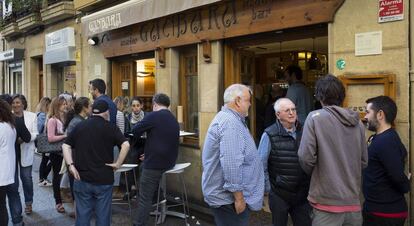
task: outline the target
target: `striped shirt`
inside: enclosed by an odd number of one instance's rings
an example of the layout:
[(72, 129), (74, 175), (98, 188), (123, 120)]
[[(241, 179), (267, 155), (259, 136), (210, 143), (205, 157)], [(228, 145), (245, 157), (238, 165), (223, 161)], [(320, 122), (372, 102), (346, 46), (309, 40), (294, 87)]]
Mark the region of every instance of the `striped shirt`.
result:
[(263, 204), (264, 184), (264, 173), (262, 164), (254, 141), (245, 122), (245, 118), (238, 113), (225, 106), (224, 106), (220, 112), (216, 115), (209, 127), (206, 137), (202, 154), (203, 171), (202, 176), (202, 187), (204, 198), (207, 204), (213, 208), (234, 203), (234, 199), (233, 192), (242, 191), (246, 203), (250, 210), (256, 211), (261, 209)]

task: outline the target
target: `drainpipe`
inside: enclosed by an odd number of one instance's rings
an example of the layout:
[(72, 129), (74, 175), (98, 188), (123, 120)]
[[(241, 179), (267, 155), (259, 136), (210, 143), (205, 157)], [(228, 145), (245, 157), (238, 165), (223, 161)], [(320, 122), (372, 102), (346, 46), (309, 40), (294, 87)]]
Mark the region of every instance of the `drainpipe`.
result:
[[(6, 73), (5, 67), (5, 63), (3, 61), (2, 64), (2, 76), (1, 74), (2, 78), (2, 90), (1, 90), (4, 95), (7, 92), (5, 91), (6, 85), (6, 77), (5, 73)], [(6, 39), (2, 38), (2, 51), (5, 51), (5, 40)]]
[[(409, 96), (408, 94), (409, 102), (409, 137), (413, 138), (414, 132), (412, 124), (413, 122), (412, 118), (414, 117), (413, 113), (414, 109), (414, 96), (412, 95), (414, 82), (414, 43), (414, 33), (413, 35), (414, 27), (414, 7), (409, 3), (413, 3), (413, 1), (405, 1), (408, 5), (409, 31), (409, 41), (408, 39), (409, 47)], [(413, 194), (414, 194), (412, 178), (411, 181), (411, 192), (409, 196), (410, 202), (410, 225), (414, 225), (414, 199)], [(409, 172), (414, 174), (411, 170), (414, 163), (414, 142), (409, 138), (408, 143), (410, 152), (409, 155), (409, 163), (408, 168)]]

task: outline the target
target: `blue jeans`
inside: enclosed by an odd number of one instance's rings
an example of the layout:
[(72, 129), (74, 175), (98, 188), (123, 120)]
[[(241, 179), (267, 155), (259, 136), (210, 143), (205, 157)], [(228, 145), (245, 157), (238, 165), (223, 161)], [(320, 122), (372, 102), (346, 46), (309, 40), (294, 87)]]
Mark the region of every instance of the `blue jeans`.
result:
[(234, 204), (225, 205), (221, 206), (217, 208), (211, 208), (212, 211), (214, 216), (215, 222), (217, 226), (248, 226), (249, 224), (249, 220), (250, 210), (246, 207), (245, 211), (239, 214), (237, 214), (235, 209)]
[(15, 182), (12, 184), (6, 186), (6, 192), (8, 200), (8, 203), (12, 221), (14, 225), (22, 223), (23, 218), (22, 215), (22, 206), (20, 198), (19, 189), (18, 167), (16, 164), (15, 178)]
[(20, 178), (22, 182), (24, 196), (25, 200), (25, 204), (32, 204), (33, 202), (33, 185), (32, 170), (32, 166), (23, 167), (19, 165), (20, 171)]
[(113, 185), (96, 185), (82, 181), (74, 180), (73, 190), (74, 192), (76, 203), (76, 226), (89, 226), (92, 214), (95, 213), (96, 219), (96, 225), (103, 226), (110, 226), (111, 222), (111, 213), (112, 195), (112, 191)]
[(291, 216), (294, 226), (308, 226), (312, 225), (311, 216), (312, 209), (307, 200), (302, 203), (296, 204), (291, 204), (287, 202), (275, 193), (270, 192), (269, 197), (269, 206), (272, 213), (272, 218), (273, 226), (287, 226), (288, 220), (288, 213)]

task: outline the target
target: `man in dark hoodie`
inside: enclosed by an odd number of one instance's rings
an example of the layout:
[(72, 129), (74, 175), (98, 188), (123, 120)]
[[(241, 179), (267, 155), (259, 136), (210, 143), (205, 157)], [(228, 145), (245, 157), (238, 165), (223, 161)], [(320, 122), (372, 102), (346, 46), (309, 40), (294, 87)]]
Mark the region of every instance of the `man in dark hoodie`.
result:
[(333, 75), (327, 75), (316, 81), (315, 94), (316, 99), (321, 102), (323, 108), (309, 113), (305, 122), (301, 143), (298, 152), (300, 164), (305, 172), (311, 175), (311, 181), (308, 199), (313, 209), (314, 216), (312, 220), (312, 225), (323, 226), (353, 225), (358, 226), (362, 225), (362, 219), (360, 202), (361, 186), (361, 177), (362, 169), (366, 167), (368, 159), (367, 154), (367, 147), (365, 139), (365, 128), (359, 118), (359, 113), (340, 107), (345, 97), (345, 89), (341, 81)]
[(369, 138), (368, 154), (369, 158), (368, 166), (363, 173), (363, 188), (365, 200), (363, 211), (364, 226), (403, 226), (408, 214), (408, 209), (404, 194), (408, 192), (410, 187), (410, 183), (408, 178), (404, 172), (404, 163), (407, 156), (407, 152), (398, 135), (392, 125), (396, 117), (397, 111), (397, 107), (394, 101), (390, 97), (384, 96), (378, 96), (367, 100), (367, 109), (365, 118), (367, 121), (367, 128), (376, 133)]

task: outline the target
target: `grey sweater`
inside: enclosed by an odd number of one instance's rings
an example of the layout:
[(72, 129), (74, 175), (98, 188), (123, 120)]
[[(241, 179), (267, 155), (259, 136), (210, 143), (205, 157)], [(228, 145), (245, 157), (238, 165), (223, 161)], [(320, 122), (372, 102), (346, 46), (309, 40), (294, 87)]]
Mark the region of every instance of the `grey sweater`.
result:
[(324, 205), (333, 205), (337, 206), (354, 205), (360, 205), (361, 183), (361, 177), (362, 169), (366, 167), (368, 162), (367, 151), (367, 147), (365, 137), (365, 129), (359, 118), (358, 113), (336, 106), (328, 106), (318, 110), (314, 111), (309, 114), (305, 123), (301, 143), (298, 152), (300, 163), (305, 172), (311, 175), (311, 181), (308, 200), (312, 202)]

